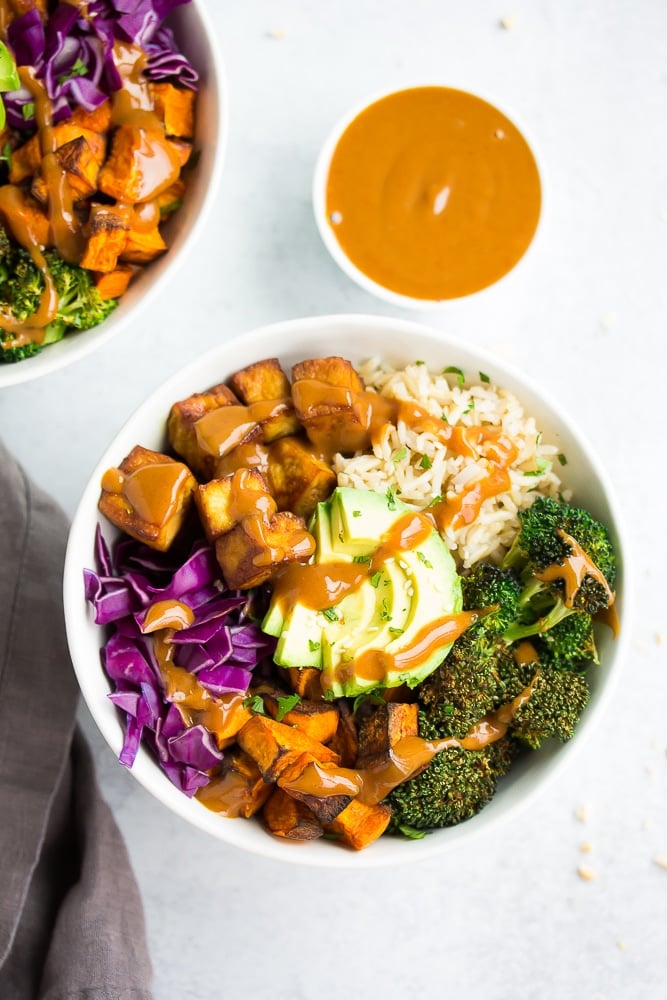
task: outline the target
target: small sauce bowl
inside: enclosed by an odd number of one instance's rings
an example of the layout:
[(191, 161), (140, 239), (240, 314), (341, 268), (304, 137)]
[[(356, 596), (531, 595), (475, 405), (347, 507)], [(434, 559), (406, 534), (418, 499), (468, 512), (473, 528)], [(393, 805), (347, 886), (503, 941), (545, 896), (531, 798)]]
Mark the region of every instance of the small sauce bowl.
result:
[(410, 308), (432, 308), (472, 295), (491, 287), (512, 271), (534, 241), (543, 210), (543, 179), (532, 147), (511, 117), (486, 100), (467, 91), (444, 86), (428, 85), (395, 90), (365, 102), (342, 120), (325, 140), (316, 165), (313, 184), (313, 207), (320, 235), (335, 261), (360, 287), (395, 305)]

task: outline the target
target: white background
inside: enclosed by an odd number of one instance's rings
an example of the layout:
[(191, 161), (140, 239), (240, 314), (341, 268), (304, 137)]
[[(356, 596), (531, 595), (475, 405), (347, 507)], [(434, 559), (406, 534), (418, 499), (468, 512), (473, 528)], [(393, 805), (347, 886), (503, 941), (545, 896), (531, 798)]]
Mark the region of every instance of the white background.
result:
[[(231, 104), (230, 142), (220, 195), (193, 254), (146, 316), (82, 361), (36, 382), (4, 390), (0, 398), (1, 434), (32, 476), (71, 513), (100, 451), (147, 393), (188, 359), (232, 335), (274, 320), (328, 312), (401, 313), (362, 292), (337, 270), (321, 245), (311, 216), (310, 181), (318, 147), (337, 118), (367, 95), (406, 83), (433, 81), (472, 88), (514, 110), (537, 144), (547, 179), (547, 220), (534, 252), (511, 278), (492, 292), (439, 313), (423, 313), (423, 321), (502, 354), (538, 379), (582, 427), (609, 469), (625, 514), (636, 581), (634, 632), (627, 661), (605, 721), (544, 794), (498, 832), (444, 857), (393, 871), (320, 871), (254, 858), (189, 828), (155, 801), (114, 760), (82, 709), (81, 716), (95, 749), (100, 780), (125, 835), (144, 898), (158, 1000), (333, 1000), (340, 997), (426, 998), (475, 994), (489, 1000), (600, 1000), (662, 998), (667, 980), (667, 872), (653, 860), (667, 854), (667, 697), (665, 399), (667, 364), (667, 5), (661, 0), (547, 0), (461, 3), (450, 0), (337, 0), (330, 2), (209, 1), (208, 8), (226, 59)], [(583, 863), (598, 877), (586, 882), (576, 872)], [(590, 817), (583, 823), (574, 813), (584, 804)], [(510, 14), (516, 18), (511, 31), (499, 25)]]

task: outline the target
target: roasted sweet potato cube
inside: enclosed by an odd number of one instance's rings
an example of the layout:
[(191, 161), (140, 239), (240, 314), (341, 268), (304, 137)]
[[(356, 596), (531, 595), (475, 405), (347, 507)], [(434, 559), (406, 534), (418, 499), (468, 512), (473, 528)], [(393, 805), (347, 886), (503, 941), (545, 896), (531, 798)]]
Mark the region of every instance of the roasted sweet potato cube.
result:
[(338, 708), (330, 702), (300, 698), (291, 708), (286, 708), (286, 699), (290, 699), (290, 694), (274, 682), (263, 681), (253, 687), (253, 693), (258, 693), (263, 697), (265, 708), (268, 714), (275, 719), (280, 715), (279, 721), (296, 727), (318, 742), (328, 744), (337, 730), (339, 716)]
[(314, 445), (326, 453), (337, 451), (348, 453), (368, 447), (369, 433), (364, 421), (362, 410), (355, 406), (355, 396), (364, 390), (363, 382), (349, 361), (337, 356), (308, 360), (295, 365), (292, 370), (292, 393), (296, 414)]
[(160, 551), (167, 551), (183, 523), (191, 503), (196, 481), (187, 466), (166, 455), (136, 445), (117, 467), (107, 470), (102, 480), (102, 488), (98, 506), (103, 515), (130, 536)]
[(81, 138), (85, 139), (91, 154), (100, 166), (105, 162), (107, 147), (106, 135), (86, 127), (73, 121), (71, 118), (52, 127), (52, 140), (56, 151), (74, 140)]
[(418, 704), (387, 703), (377, 707), (360, 722), (358, 730), (358, 766), (367, 766), (388, 758), (389, 752), (401, 739), (418, 735)]
[(169, 137), (166, 139), (168, 145), (174, 154), (177, 161), (182, 168), (189, 162), (192, 153), (192, 143), (186, 140)]
[(124, 123), (114, 130), (111, 151), (100, 172), (98, 180), (98, 188), (108, 196), (122, 202), (141, 203), (152, 199), (169, 186), (179, 174), (180, 168), (177, 155), (162, 134)]
[(210, 810), (221, 813), (228, 817), (239, 817), (248, 818), (260, 811), (274, 791), (274, 786), (264, 782), (256, 762), (240, 748), (234, 747), (226, 751), (219, 774), (215, 775), (207, 785), (197, 791), (196, 798)]
[(116, 270), (119, 255), (124, 249), (128, 239), (129, 225), (126, 213), (114, 206), (95, 203), (91, 207), (89, 218), (83, 231), (86, 238), (86, 247), (80, 263), (84, 268), (103, 273), (107, 273)]
[[(78, 136), (58, 148), (55, 152), (54, 156), (63, 174), (74, 202), (90, 198), (97, 188), (97, 178), (100, 168), (98, 160), (94, 156), (89, 144), (84, 136)], [(42, 202), (46, 202), (49, 194), (48, 185), (40, 170), (34, 177), (31, 188), (33, 195)]]
[(32, 10), (36, 10), (45, 17), (47, 13), (47, 0), (8, 0), (8, 5), (12, 13), (19, 17)]
[(184, 181), (180, 178), (158, 195), (154, 200), (159, 210), (162, 221), (179, 208), (182, 203), (186, 188)]
[(167, 246), (161, 234), (157, 225), (148, 230), (129, 228), (127, 235), (127, 239), (120, 256), (120, 260), (131, 263), (140, 264), (145, 264), (156, 258), (167, 250)]
[(222, 479), (214, 479), (198, 486), (195, 492), (195, 501), (206, 537), (212, 545), (219, 537), (232, 529), (248, 514), (264, 513), (270, 516), (276, 511), (275, 502), (268, 492), (267, 486), (263, 476), (258, 471), (250, 469), (242, 469)]
[(321, 683), (321, 671), (316, 668), (306, 667), (304, 668), (288, 668), (287, 672), (290, 684), (294, 692), (298, 693), (302, 697), (314, 700), (323, 699)]
[(376, 840), (385, 832), (391, 818), (391, 808), (385, 805), (368, 805), (362, 802), (357, 798), (353, 798), (347, 806), (327, 827), (327, 831), (337, 835), (342, 843), (356, 850), (361, 850), (368, 846)]
[(113, 271), (106, 273), (99, 273), (94, 276), (95, 284), (100, 295), (104, 299), (120, 298), (126, 291), (135, 272), (135, 268), (128, 265), (116, 267)]
[(262, 817), (269, 831), (276, 836), (295, 841), (310, 841), (321, 837), (324, 833), (322, 826), (311, 811), (301, 802), (292, 797), (276, 786), (265, 804), (262, 813)]
[(179, 88), (168, 82), (158, 82), (150, 84), (150, 90), (153, 100), (155, 113), (163, 123), (167, 135), (192, 139), (194, 131), (194, 118), (195, 92), (189, 89)]
[(323, 763), (338, 764), (338, 758), (335, 752), (295, 728), (261, 715), (253, 715), (238, 733), (238, 745), (255, 760), (265, 781), (274, 783), (284, 771), (302, 758), (306, 761), (317, 760)]
[(290, 795), (306, 805), (323, 825), (331, 823), (338, 814), (342, 812), (359, 792), (359, 784), (355, 777), (355, 772), (344, 769), (331, 762), (322, 762), (304, 754), (287, 764), (277, 778), (277, 784)]
[(270, 489), (275, 497), (280, 510), (290, 510), (306, 519), (312, 514), (318, 503), (328, 498), (336, 486), (337, 480), (336, 475), (330, 465), (317, 455), (309, 444), (301, 439), (293, 436), (287, 436), (275, 441), (271, 447), (267, 475)]
[(339, 755), (342, 767), (355, 767), (358, 756), (358, 742), (357, 727), (353, 713), (345, 700), (341, 699), (337, 703), (339, 714), (339, 722), (335, 733), (329, 744)]
[[(187, 720), (189, 724), (201, 723), (213, 734), (220, 749), (225, 749), (235, 744), (237, 736), (240, 730), (253, 715), (245, 704), (245, 696), (236, 692), (231, 692), (214, 699), (209, 699), (203, 706), (198, 715)], [(182, 702), (177, 702), (177, 707), (181, 708)]]
[(230, 589), (248, 589), (266, 581), (281, 567), (293, 562), (305, 562), (314, 551), (315, 541), (306, 530), (304, 520), (288, 512), (279, 512), (261, 523), (251, 518), (244, 519), (231, 530), (217, 540), (215, 544), (216, 556), (226, 583)]
[(12, 151), (9, 172), (9, 181), (13, 184), (19, 184), (36, 173), (41, 163), (42, 157), (41, 147), (39, 134), (36, 133), (20, 146)]
[(102, 134), (109, 132), (111, 128), (112, 109), (110, 100), (106, 100), (96, 108), (92, 110), (87, 110), (80, 106), (75, 109), (69, 120), (72, 124), (82, 126), (90, 131)]
[(231, 417), (237, 417), (238, 411), (242, 409), (238, 400), (230, 389), (225, 384), (216, 384), (203, 393), (195, 393), (187, 398), (176, 403), (172, 406), (168, 419), (168, 434), (171, 447), (183, 458), (194, 472), (203, 479), (209, 479), (213, 477), (220, 452), (214, 441), (205, 435), (197, 432), (197, 425), (204, 417), (224, 407), (234, 407), (236, 411)]

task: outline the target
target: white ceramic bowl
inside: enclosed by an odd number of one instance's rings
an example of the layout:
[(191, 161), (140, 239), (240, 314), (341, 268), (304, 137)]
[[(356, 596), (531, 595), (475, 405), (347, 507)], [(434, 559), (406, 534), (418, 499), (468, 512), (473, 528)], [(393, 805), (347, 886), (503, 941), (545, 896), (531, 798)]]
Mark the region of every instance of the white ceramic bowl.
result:
[(348, 315), (321, 317), (284, 322), (265, 327), (216, 347), (177, 373), (146, 400), (123, 427), (99, 461), (82, 496), (69, 536), (64, 577), (64, 607), (71, 655), (83, 696), (96, 722), (115, 755), (120, 752), (123, 736), (120, 717), (108, 697), (109, 685), (100, 665), (99, 650), (104, 638), (84, 598), (82, 569), (94, 566), (94, 536), (99, 521), (109, 541), (117, 534), (97, 513), (101, 474), (109, 467), (117, 465), (136, 443), (155, 449), (165, 448), (165, 421), (172, 403), (223, 379), (241, 367), (266, 357), (279, 356), (286, 369), (299, 360), (336, 353), (356, 362), (377, 354), (400, 366), (420, 358), (439, 369), (452, 364), (467, 372), (485, 371), (497, 383), (515, 392), (546, 435), (569, 459), (562, 473), (566, 486), (574, 490), (576, 502), (586, 506), (609, 526), (619, 552), (618, 607), (623, 625), (619, 639), (613, 640), (608, 628), (600, 638), (601, 667), (592, 672), (592, 698), (572, 742), (546, 747), (521, 759), (502, 782), (494, 799), (477, 816), (455, 827), (439, 830), (418, 841), (386, 836), (359, 854), (325, 840), (299, 845), (272, 838), (256, 821), (221, 818), (176, 789), (145, 750), (141, 748), (131, 773), (153, 795), (188, 822), (237, 847), (278, 860), (325, 867), (369, 867), (411, 862), (455, 848), (517, 813), (539, 789), (545, 789), (559, 766), (580, 749), (600, 718), (619, 669), (629, 631), (623, 597), (628, 585), (624, 569), (619, 515), (607, 477), (582, 434), (528, 377), (491, 355), (417, 323), (382, 317)]
[[(472, 297), (487, 294), (515, 273), (535, 247), (536, 241), (544, 226), (545, 208), (545, 172), (536, 148), (536, 144), (524, 123), (518, 120), (517, 115), (492, 98), (463, 86), (427, 81), (372, 95), (361, 102), (343, 116), (330, 131), (322, 146), (316, 162), (313, 178), (312, 193), (313, 210), (317, 227), (325, 247), (343, 272), (367, 292), (388, 303), (409, 310), (431, 310), (448, 307)], [(400, 293), (375, 281), (354, 264), (342, 247), (328, 216), (326, 194), (330, 165), (340, 139), (353, 121), (368, 107), (385, 98), (405, 90), (419, 89), (424, 87), (442, 87), (462, 91), (491, 105), (513, 123), (527, 143), (537, 164), (541, 187), (541, 204), (538, 225), (528, 248), (512, 268), (494, 282), (474, 292), (454, 298), (440, 299), (419, 298)]]
[(17, 363), (0, 365), (0, 389), (44, 376), (80, 359), (105, 343), (137, 318), (151, 303), (195, 244), (218, 189), (226, 150), (228, 126), (227, 87), (223, 62), (203, 0), (193, 0), (173, 11), (166, 23), (173, 29), (180, 46), (200, 75), (196, 118), (194, 147), (200, 154), (196, 168), (191, 173), (188, 191), (183, 204), (162, 229), (169, 249), (161, 258), (150, 264), (137, 276), (113, 313), (99, 326), (90, 330), (69, 334), (62, 340), (49, 346), (33, 357)]

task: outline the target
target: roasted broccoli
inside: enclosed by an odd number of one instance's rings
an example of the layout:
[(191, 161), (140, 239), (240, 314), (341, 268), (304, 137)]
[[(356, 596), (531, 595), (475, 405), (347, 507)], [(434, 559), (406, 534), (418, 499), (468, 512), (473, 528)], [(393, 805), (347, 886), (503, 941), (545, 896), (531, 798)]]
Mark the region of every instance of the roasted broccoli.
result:
[[(391, 830), (398, 833), (406, 830), (423, 830), (454, 825), (471, 817), (481, 810), (494, 795), (498, 779), (508, 771), (515, 756), (515, 752), (511, 741), (505, 738), (492, 743), (480, 750), (466, 750), (455, 747), (446, 749), (435, 756), (426, 770), (395, 788), (386, 799), (392, 810)], [(419, 719), (419, 733), (425, 739), (437, 739), (443, 735), (442, 731), (421, 711)]]
[(106, 300), (101, 297), (92, 279), (91, 273), (75, 264), (66, 263), (54, 249), (45, 252), (46, 265), (52, 277), (58, 298), (57, 314), (44, 330), (40, 342), (24, 342), (9, 330), (2, 330), (1, 312), (5, 312), (21, 324), (30, 327), (30, 318), (38, 309), (44, 286), (44, 276), (27, 251), (10, 243), (4, 230), (0, 230), (0, 348), (0, 362), (16, 362), (36, 354), (45, 346), (59, 340), (70, 331), (88, 329), (101, 323), (115, 308), (117, 300)]
[(564, 742), (572, 738), (577, 724), (589, 700), (590, 693), (585, 676), (580, 673), (540, 666), (532, 681), (532, 688), (530, 696), (525, 703), (516, 713), (511, 729), (511, 735), (533, 749), (537, 749), (547, 739), (554, 738)]
[(567, 617), (550, 629), (535, 637), (534, 642), (540, 664), (562, 670), (580, 671), (592, 663), (598, 664), (599, 660), (595, 638), (593, 620), (587, 612), (581, 611)]

